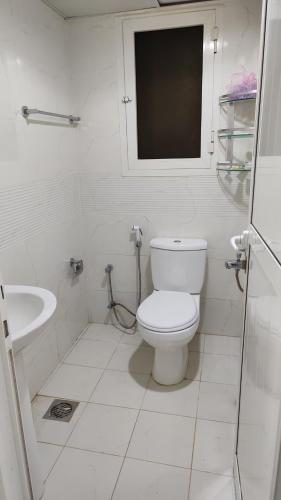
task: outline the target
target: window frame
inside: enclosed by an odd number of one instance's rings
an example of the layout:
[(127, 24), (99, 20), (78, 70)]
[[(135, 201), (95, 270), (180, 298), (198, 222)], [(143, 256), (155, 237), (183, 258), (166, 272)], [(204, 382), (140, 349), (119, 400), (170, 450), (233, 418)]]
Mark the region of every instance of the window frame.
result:
[[(119, 109), (122, 151), (123, 176), (165, 176), (199, 174), (207, 175), (212, 171), (213, 161), (213, 145), (212, 141), (213, 131), (213, 114), (215, 67), (215, 57), (213, 31), (216, 26), (216, 9), (212, 8), (206, 9), (177, 11), (158, 14), (127, 16), (118, 20), (119, 52)], [(167, 159), (160, 159), (142, 160), (138, 158), (137, 115), (136, 96), (135, 55), (134, 33), (138, 31), (147, 31), (200, 25), (204, 25), (203, 48), (202, 108), (201, 133), (201, 158)], [(126, 104), (122, 103), (123, 96), (127, 96), (133, 100)], [(210, 85), (211, 87), (211, 99), (210, 96)]]

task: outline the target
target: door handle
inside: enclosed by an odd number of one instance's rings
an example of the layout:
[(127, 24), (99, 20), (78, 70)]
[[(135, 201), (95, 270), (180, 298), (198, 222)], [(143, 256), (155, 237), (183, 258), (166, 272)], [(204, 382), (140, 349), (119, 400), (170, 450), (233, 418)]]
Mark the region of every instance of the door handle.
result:
[(229, 260), (225, 262), (225, 265), (226, 269), (231, 269), (240, 271), (241, 270), (246, 270), (246, 259), (240, 260), (242, 259), (237, 258), (236, 260)]

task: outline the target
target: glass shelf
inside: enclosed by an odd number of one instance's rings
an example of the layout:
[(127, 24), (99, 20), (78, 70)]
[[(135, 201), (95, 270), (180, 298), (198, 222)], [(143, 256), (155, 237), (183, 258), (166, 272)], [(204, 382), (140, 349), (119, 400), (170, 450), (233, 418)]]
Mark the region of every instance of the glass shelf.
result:
[(218, 130), (218, 137), (222, 139), (224, 138), (228, 139), (241, 138), (252, 138), (254, 135), (254, 127), (249, 127), (251, 128), (240, 128), (226, 129), (222, 129)]
[(247, 163), (238, 163), (222, 162), (218, 162), (217, 165), (217, 171), (232, 172), (247, 172), (251, 171), (251, 165)]
[(251, 91), (239, 94), (234, 95), (230, 94), (225, 94), (221, 96), (220, 95), (219, 101), (220, 105), (222, 105), (228, 103), (233, 103), (241, 101), (251, 100), (255, 100), (256, 98), (256, 90), (252, 90), (254, 91)]

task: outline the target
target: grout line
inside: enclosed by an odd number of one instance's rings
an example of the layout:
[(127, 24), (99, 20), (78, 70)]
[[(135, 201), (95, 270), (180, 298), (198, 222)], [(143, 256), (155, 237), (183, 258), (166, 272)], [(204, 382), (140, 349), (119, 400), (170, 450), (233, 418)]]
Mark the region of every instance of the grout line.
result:
[[(199, 388), (197, 398), (197, 402), (195, 420), (194, 432), (193, 445), (192, 450), (190, 467), (191, 469), (189, 484), (187, 495), (187, 500), (189, 500), (192, 476), (192, 467), (193, 463), (195, 446), (196, 434), (197, 427), (198, 413), (199, 403), (200, 393), (201, 381), (202, 371), (203, 361), (202, 364), (200, 358), (199, 360), (200, 371), (199, 384)], [(203, 358), (204, 354), (200, 352), (200, 357), (202, 356)], [(203, 349), (205, 346), (205, 338), (204, 340), (204, 344)]]
[(234, 476), (232, 475), (228, 475), (211, 471), (202, 470), (197, 468), (192, 468), (191, 471), (201, 472), (204, 473), (216, 476), (225, 477), (229, 478), (230, 479), (234, 479)]
[(52, 466), (47, 475), (43, 481), (44, 485), (45, 485), (46, 482), (58, 461), (64, 449), (64, 446), (62, 445), (54, 445), (53, 443), (39, 442), (40, 443), (47, 444), (55, 446), (60, 446), (61, 448), (61, 449)]
[(83, 452), (94, 453), (103, 455), (107, 455), (115, 457), (124, 458), (124, 455), (119, 454), (111, 452), (103, 451), (99, 450), (95, 450), (88, 448), (79, 448), (81, 447), (66, 444), (64, 447), (65, 448), (74, 450), (78, 450)]
[(220, 353), (204, 351), (203, 354), (206, 355), (211, 356), (215, 356), (231, 358), (239, 358), (240, 356), (240, 354)]
[[(140, 412), (140, 411), (148, 413), (153, 413), (161, 415), (166, 415), (174, 417), (179, 417), (188, 419), (193, 420), (207, 421), (211, 423), (214, 422), (218, 423), (222, 423), (232, 425), (236, 425), (236, 422), (231, 422), (223, 420), (212, 419), (208, 418), (195, 416), (185, 415), (177, 413), (172, 413), (154, 410), (149, 410), (142, 407), (137, 408), (135, 407), (109, 403), (104, 403), (93, 401), (87, 400), (89, 401), (76, 400), (76, 402), (83, 404), (87, 406), (90, 405), (94, 405), (110, 407), (115, 408), (120, 408), (128, 410), (132, 410)], [(56, 398), (57, 399), (64, 399), (66, 400), (70, 398), (63, 398), (60, 396), (41, 396), (43, 397), (52, 399)], [(59, 446), (63, 446), (60, 444), (52, 442), (48, 444), (53, 444)], [(69, 422), (58, 422), (61, 424)], [(45, 442), (44, 440), (39, 442)], [(78, 421), (81, 418), (79, 417)], [(145, 397), (146, 391), (144, 395)]]
[(140, 408), (137, 415), (135, 423), (133, 427), (131, 435), (126, 449), (124, 458), (118, 475), (112, 492), (111, 499), (112, 500), (118, 483), (121, 472), (123, 469), (124, 464), (127, 457), (128, 450), (134, 433), (139, 417), (143, 403), (145, 395), (147, 391), (149, 383), (151, 377), (148, 377), (147, 383), (146, 385), (146, 389), (144, 392), (141, 403), (140, 404)]
[(83, 403), (84, 405), (84, 409), (82, 409), (81, 413), (76, 422), (73, 426), (73, 427), (64, 444), (64, 446), (65, 448), (70, 439), (73, 433), (81, 419), (82, 415), (84, 414), (87, 407), (87, 403)]
[[(124, 373), (133, 373), (141, 375), (148, 375), (151, 373), (145, 372), (139, 372), (139, 371), (115, 369), (108, 367), (109, 362), (113, 359), (111, 357), (109, 361), (106, 366), (106, 367), (97, 366), (89, 365), (79, 363), (73, 363), (64, 362), (63, 364), (78, 366), (89, 368), (95, 368), (108, 371), (114, 371)], [(185, 380), (190, 380), (192, 381), (194, 379), (187, 379)], [(115, 354), (115, 352), (113, 352), (112, 356)]]
[[(76, 424), (74, 424), (73, 428), (68, 437), (64, 445), (64, 447), (66, 447), (73, 433), (81, 419), (82, 415), (84, 414), (89, 403), (86, 403), (84, 408), (81, 413), (78, 419), (77, 420)], [(111, 357), (110, 358), (109, 362), (110, 362), (113, 356), (116, 351), (118, 344), (117, 344), (113, 352)], [(103, 371), (104, 373), (104, 370)]]
[(89, 323), (82, 331), (75, 340), (73, 344), (71, 345), (69, 349), (65, 354), (60, 361), (60, 364), (63, 363), (66, 358), (73, 350), (79, 342), (84, 334), (88, 329), (89, 327)]

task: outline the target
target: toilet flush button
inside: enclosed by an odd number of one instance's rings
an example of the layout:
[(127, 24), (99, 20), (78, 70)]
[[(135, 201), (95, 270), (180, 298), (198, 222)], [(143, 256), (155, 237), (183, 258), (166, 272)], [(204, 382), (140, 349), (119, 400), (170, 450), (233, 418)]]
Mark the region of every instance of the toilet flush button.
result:
[(180, 240), (175, 240), (172, 242), (177, 243), (182, 243), (182, 241)]

